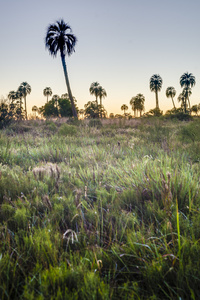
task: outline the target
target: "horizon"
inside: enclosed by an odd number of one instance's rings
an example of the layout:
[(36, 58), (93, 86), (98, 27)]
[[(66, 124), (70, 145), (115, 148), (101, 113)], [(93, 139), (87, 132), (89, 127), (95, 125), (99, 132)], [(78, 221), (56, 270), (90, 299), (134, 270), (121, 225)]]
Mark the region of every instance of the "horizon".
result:
[(95, 97), (90, 95), (89, 88), (92, 82), (98, 81), (107, 92), (107, 97), (103, 100), (103, 104), (108, 113), (122, 114), (121, 105), (126, 104), (129, 108), (128, 112), (133, 113), (129, 103), (132, 97), (140, 93), (145, 96), (145, 112), (155, 107), (155, 93), (150, 91), (149, 84), (150, 77), (154, 74), (159, 74), (163, 80), (162, 90), (159, 94), (159, 105), (161, 110), (165, 111), (172, 108), (172, 101), (165, 96), (166, 87), (173, 86), (176, 90), (175, 103), (182, 89), (179, 83), (181, 75), (186, 72), (192, 73), (196, 79), (196, 85), (192, 89), (191, 106), (200, 102), (200, 66), (195, 64), (199, 56), (200, 43), (197, 38), (200, 25), (198, 14), (200, 3), (196, 0), (190, 2), (190, 10), (188, 10), (188, 2), (179, 0), (175, 1), (170, 0), (166, 3), (161, 3), (157, 0), (150, 1), (144, 0), (139, 2), (128, 0), (122, 2), (118, 0), (102, 1), (101, 2), (86, 0), (84, 4), (80, 0), (76, 0), (70, 4), (63, 0), (56, 2), (44, 0), (41, 4), (38, 0), (33, 3), (28, 3), (24, 0), (12, 4), (8, 1), (2, 4), (0, 15), (1, 29), (1, 36), (3, 43), (1, 54), (2, 61), (1, 66), (0, 80), (1, 84), (0, 97), (6, 97), (11, 90), (17, 90), (20, 84), (25, 81), (29, 83), (32, 89), (31, 94), (27, 96), (28, 114), (32, 113), (31, 109), (34, 105), (41, 107), (46, 103), (46, 99), (43, 95), (43, 90), (48, 86), (52, 88), (53, 94), (61, 95), (67, 92), (60, 56), (53, 59), (45, 48), (44, 39), (48, 25), (62, 18), (69, 24), (78, 40), (75, 51), (66, 61), (72, 93), (77, 100), (78, 108), (82, 109), (87, 102), (95, 100)]

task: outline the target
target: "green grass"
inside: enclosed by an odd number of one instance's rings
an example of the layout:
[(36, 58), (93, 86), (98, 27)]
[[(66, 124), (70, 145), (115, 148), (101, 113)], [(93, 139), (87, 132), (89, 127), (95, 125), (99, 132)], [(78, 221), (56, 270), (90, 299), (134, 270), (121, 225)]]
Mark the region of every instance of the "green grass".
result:
[(198, 299), (200, 292), (200, 228), (199, 195), (200, 179), (199, 165), (200, 161), (200, 121), (181, 122), (176, 120), (166, 120), (162, 118), (149, 118), (138, 120), (107, 120), (91, 125), (87, 120), (78, 122), (54, 121), (27, 121), (20, 124), (13, 124), (0, 132), (0, 295), (1, 299)]

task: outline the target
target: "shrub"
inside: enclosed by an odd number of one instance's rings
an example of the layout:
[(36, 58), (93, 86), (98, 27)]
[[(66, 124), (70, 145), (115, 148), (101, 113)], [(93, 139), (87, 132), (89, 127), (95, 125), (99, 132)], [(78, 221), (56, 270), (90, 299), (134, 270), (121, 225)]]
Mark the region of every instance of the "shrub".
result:
[(77, 134), (77, 130), (76, 126), (72, 125), (69, 125), (65, 123), (66, 124), (62, 124), (59, 129), (59, 135), (66, 136), (75, 136)]

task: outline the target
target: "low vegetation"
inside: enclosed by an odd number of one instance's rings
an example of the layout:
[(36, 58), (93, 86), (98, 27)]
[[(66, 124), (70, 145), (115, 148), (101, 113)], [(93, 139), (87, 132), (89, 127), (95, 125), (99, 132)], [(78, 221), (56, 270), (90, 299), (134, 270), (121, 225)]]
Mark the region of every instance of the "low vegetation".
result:
[(200, 120), (179, 121), (178, 119), (148, 117), (128, 120), (124, 119), (81, 121), (60, 120), (56, 121), (33, 120), (10, 124), (7, 128), (0, 131), (0, 299), (161, 299), (198, 299), (200, 294), (200, 225), (200, 196), (199, 192), (200, 184)]

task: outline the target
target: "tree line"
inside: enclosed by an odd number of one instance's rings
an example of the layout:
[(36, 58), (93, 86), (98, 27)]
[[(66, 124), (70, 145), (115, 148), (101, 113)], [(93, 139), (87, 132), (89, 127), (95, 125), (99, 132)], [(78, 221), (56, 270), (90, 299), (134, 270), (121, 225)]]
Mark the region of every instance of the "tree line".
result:
[[(62, 19), (48, 26), (45, 41), (45, 46), (49, 52), (55, 58), (59, 52), (60, 55), (66, 84), (68, 93), (61, 96), (56, 95), (52, 95), (52, 91), (50, 87), (46, 87), (43, 91), (44, 96), (48, 97), (45, 105), (39, 108), (34, 105), (32, 109), (36, 117), (36, 113), (37, 113), (44, 117), (52, 116), (55, 117), (72, 116), (76, 118), (80, 115), (87, 118), (102, 118), (107, 116), (107, 113), (102, 103), (103, 98), (107, 97), (107, 91), (97, 82), (93, 82), (89, 89), (90, 94), (95, 96), (95, 101), (90, 101), (86, 104), (83, 109), (78, 110), (76, 99), (73, 97), (70, 85), (66, 63), (66, 55), (69, 56), (74, 52), (77, 41), (76, 37), (72, 32), (71, 27)], [(8, 97), (9, 103), (2, 102), (0, 108), (0, 123), (4, 120), (17, 119), (15, 120), (27, 119), (27, 103), (26, 99), (27, 95), (31, 93), (31, 86), (26, 82), (22, 82), (17, 90), (18, 91), (10, 91)], [(194, 112), (197, 114), (200, 109), (200, 105), (195, 105), (191, 107), (189, 98), (192, 93), (192, 88), (196, 82), (194, 75), (191, 73), (185, 72), (180, 79), (180, 84), (183, 89), (179, 96), (177, 98), (181, 105), (180, 109), (186, 113)], [(149, 111), (150, 114), (162, 114), (159, 107), (158, 92), (162, 89), (163, 80), (159, 74), (154, 74), (150, 79), (150, 91), (155, 92), (156, 104), (155, 109)], [(130, 104), (135, 116), (141, 116), (145, 111), (144, 105), (145, 99), (144, 94), (138, 94), (130, 100)], [(174, 101), (176, 91), (174, 87), (171, 86), (166, 89), (166, 97), (171, 98), (173, 106), (172, 113), (177, 111)], [(121, 107), (125, 117), (128, 107), (125, 103)], [(23, 107), (23, 103), (22, 98), (24, 101), (24, 110)], [(48, 100), (51, 95), (52, 99)]]

